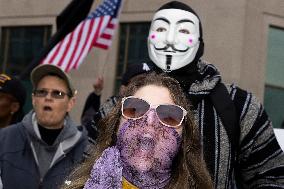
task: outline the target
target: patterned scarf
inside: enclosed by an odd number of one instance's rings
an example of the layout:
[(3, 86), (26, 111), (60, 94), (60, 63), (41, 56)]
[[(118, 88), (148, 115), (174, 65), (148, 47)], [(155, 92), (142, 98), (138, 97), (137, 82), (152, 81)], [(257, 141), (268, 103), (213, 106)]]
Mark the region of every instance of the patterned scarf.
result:
[(93, 167), (91, 171), (90, 177), (85, 184), (84, 189), (103, 189), (107, 188), (116, 189), (121, 189), (122, 187), (121, 182), (122, 184), (122, 165), (120, 161), (120, 154), (119, 150), (115, 147), (110, 147), (103, 151), (102, 155), (101, 156), (96, 162)]
[(115, 147), (110, 147), (104, 150), (100, 158), (95, 163), (91, 171), (90, 177), (85, 184), (84, 189), (94, 189), (113, 188), (118, 189), (122, 188), (122, 184), (126, 185), (122, 178), (124, 177), (133, 184), (141, 189), (145, 188), (158, 189), (164, 188), (169, 183), (171, 176), (171, 168), (172, 162), (178, 151), (181, 141), (180, 135), (173, 129), (165, 126), (160, 123), (158, 119), (149, 126), (147, 123), (147, 113), (143, 118), (136, 120), (126, 120), (118, 132), (118, 139)]

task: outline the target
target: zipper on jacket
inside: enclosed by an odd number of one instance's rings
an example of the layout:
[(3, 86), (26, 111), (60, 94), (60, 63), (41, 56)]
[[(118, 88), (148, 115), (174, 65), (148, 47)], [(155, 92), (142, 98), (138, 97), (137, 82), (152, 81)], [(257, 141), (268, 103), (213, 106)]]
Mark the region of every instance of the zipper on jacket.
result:
[(40, 178), (39, 187), (37, 188), (42, 189), (43, 187), (43, 178)]

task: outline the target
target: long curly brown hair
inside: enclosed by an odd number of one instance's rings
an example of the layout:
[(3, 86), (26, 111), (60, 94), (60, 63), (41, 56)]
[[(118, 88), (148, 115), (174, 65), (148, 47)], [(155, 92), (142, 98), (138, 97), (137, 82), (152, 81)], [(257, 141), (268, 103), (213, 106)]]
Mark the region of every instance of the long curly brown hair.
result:
[[(198, 129), (195, 124), (192, 112), (190, 110), (190, 105), (178, 82), (174, 79), (163, 74), (149, 73), (151, 74), (142, 74), (133, 78), (125, 90), (120, 95), (120, 97), (131, 96), (139, 89), (144, 86), (153, 85), (164, 87), (168, 89), (175, 104), (179, 105), (185, 108), (188, 112), (183, 122), (182, 143), (179, 151), (172, 165), (172, 178), (167, 188), (185, 189), (190, 188), (208, 189), (213, 188), (211, 179), (206, 167), (202, 156)], [(74, 170), (68, 179), (72, 181), (70, 185), (65, 185), (61, 188), (68, 189), (82, 189), (89, 176), (93, 165), (105, 149), (111, 146), (115, 145), (117, 132), (121, 116), (121, 99), (119, 99), (118, 103), (109, 115), (99, 123), (100, 133), (97, 140), (97, 144), (91, 151), (91, 157), (81, 165)]]

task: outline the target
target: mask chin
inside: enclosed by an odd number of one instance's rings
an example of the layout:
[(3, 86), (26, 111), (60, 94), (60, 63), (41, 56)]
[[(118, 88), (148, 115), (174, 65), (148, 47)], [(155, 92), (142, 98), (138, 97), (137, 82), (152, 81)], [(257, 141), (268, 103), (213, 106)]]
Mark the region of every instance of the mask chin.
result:
[(167, 53), (160, 51), (156, 50), (153, 44), (148, 40), (148, 52), (151, 60), (161, 69), (166, 72), (170, 72), (181, 68), (193, 62), (198, 51), (200, 44), (200, 42), (199, 42), (194, 46), (190, 48), (187, 52), (181, 53)]

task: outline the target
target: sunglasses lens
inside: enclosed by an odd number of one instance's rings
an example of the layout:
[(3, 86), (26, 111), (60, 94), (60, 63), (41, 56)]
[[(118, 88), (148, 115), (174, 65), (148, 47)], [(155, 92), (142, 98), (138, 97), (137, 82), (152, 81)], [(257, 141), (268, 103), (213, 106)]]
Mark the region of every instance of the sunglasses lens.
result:
[[(57, 99), (62, 99), (66, 96), (64, 95), (68, 95), (66, 93), (58, 90), (52, 90), (50, 93), (51, 97)], [(45, 89), (38, 89), (33, 92), (34, 96), (39, 97), (46, 97), (49, 93), (49, 91)]]
[(65, 94), (64, 92), (57, 90), (53, 90), (51, 93), (51, 95), (53, 98), (60, 99), (64, 98)]
[(129, 118), (138, 118), (142, 116), (149, 110), (150, 106), (147, 102), (141, 99), (135, 98), (128, 98), (124, 100), (123, 107), (123, 115)]
[(36, 90), (34, 91), (34, 95), (37, 97), (45, 97), (48, 93), (48, 91), (41, 89)]
[(183, 120), (183, 111), (180, 107), (173, 105), (159, 105), (156, 109), (157, 114), (160, 120), (165, 124), (169, 126), (175, 127), (180, 125), (182, 120)]

